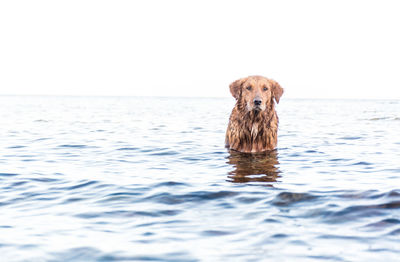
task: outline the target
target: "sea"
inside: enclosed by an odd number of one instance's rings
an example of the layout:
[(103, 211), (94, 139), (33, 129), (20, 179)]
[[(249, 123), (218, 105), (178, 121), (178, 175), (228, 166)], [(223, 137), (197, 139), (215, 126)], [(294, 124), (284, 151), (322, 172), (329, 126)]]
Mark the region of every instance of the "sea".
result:
[(227, 151), (224, 142), (229, 116), (235, 102), (233, 98), (98, 97), (26, 96), (0, 96), (0, 261), (259, 261), (400, 261), (400, 100), (347, 100), (281, 99), (277, 109), (280, 120), (277, 150), (265, 153), (248, 154)]

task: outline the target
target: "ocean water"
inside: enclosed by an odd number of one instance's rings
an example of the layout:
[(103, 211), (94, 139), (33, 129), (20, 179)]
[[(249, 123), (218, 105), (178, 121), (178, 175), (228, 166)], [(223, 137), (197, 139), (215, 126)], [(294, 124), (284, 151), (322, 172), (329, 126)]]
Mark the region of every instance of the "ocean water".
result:
[(263, 154), (241, 154), (224, 149), (224, 136), (230, 112), (234, 104), (233, 98), (177, 98), (59, 97), (1, 96), (0, 101), (0, 261), (322, 261), (400, 261), (400, 100), (292, 100), (283, 98), (277, 108), (280, 118), (279, 143), (277, 151)]

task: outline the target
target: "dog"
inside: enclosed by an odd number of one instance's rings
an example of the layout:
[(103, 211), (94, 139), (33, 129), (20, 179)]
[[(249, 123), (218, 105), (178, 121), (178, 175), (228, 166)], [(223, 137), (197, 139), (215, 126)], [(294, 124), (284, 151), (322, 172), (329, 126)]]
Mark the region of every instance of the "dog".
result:
[(233, 150), (246, 153), (254, 153), (274, 150), (277, 145), (278, 117), (275, 108), (275, 102), (278, 103), (285, 90), (275, 81), (261, 76), (251, 76), (239, 79), (230, 84), (230, 91), (232, 95), (237, 101), (231, 113), (226, 133), (225, 143), (227, 148)]

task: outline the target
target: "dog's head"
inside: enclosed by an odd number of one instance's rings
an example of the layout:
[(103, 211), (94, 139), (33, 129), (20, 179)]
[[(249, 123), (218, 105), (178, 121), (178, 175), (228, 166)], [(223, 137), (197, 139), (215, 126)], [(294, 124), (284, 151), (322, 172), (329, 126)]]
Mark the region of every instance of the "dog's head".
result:
[(278, 103), (284, 91), (282, 87), (275, 81), (261, 76), (251, 76), (239, 79), (230, 84), (230, 90), (233, 97), (249, 111), (255, 110), (256, 111), (263, 111), (269, 108), (274, 103), (273, 100), (274, 100)]

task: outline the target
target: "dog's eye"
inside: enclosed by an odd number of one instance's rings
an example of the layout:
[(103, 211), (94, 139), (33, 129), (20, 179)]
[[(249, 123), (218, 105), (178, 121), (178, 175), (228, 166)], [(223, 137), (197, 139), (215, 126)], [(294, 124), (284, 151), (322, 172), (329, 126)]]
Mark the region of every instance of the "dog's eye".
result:
[(264, 87), (263, 90), (266, 91), (269, 89), (266, 87)]
[(252, 88), (251, 86), (248, 86), (246, 89), (250, 91)]

